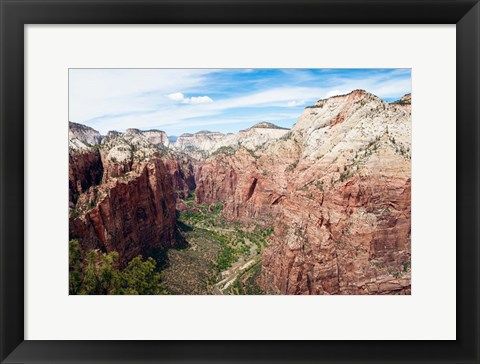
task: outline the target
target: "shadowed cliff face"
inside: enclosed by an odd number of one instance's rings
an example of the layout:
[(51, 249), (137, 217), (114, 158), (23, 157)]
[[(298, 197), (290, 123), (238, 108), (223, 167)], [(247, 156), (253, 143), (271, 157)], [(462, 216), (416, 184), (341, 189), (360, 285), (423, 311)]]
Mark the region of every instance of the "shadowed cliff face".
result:
[(411, 115), (408, 101), (391, 105), (364, 91), (359, 90), (346, 95), (323, 100), (306, 109), (290, 132), (278, 140), (253, 151), (241, 148), (207, 158), (198, 170), (196, 198), (199, 203), (212, 203), (220, 201), (225, 204), (224, 213), (226, 218), (274, 225), (274, 232), (262, 259), (262, 285), (267, 294), (408, 294), (410, 290), (410, 157)]
[(102, 181), (103, 168), (99, 151), (94, 148), (85, 150), (69, 154), (69, 201), (70, 207), (73, 207), (76, 203), (80, 195), (88, 190), (93, 185), (98, 185)]

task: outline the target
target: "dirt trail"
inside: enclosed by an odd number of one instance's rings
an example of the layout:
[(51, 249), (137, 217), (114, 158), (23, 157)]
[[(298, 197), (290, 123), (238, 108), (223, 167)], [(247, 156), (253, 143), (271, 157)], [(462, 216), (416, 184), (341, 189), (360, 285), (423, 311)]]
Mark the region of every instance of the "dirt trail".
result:
[[(257, 273), (257, 269), (268, 232), (259, 229), (255, 226), (243, 226), (225, 220), (220, 216), (221, 210), (217, 208), (213, 209), (200, 205), (180, 213), (178, 218), (180, 231), (187, 245), (184, 249), (170, 249), (167, 253), (167, 263), (162, 272), (162, 278), (166, 288), (170, 294), (213, 294), (217, 295), (230, 294), (244, 294), (247, 290), (255, 292), (259, 290), (251, 278), (252, 274), (250, 271)], [(224, 270), (219, 273), (218, 269), (220, 265)], [(242, 289), (237, 286), (237, 281), (241, 284)], [(244, 282), (248, 282), (247, 287)]]
[(255, 264), (258, 259), (259, 258), (255, 257), (246, 262), (240, 261), (236, 262), (232, 267), (225, 271), (221, 272), (222, 280), (214, 285), (214, 294), (218, 294), (220, 295), (232, 284), (233, 284), (240, 274)]
[(246, 244), (250, 247), (250, 253), (248, 257), (240, 257), (238, 261), (233, 264), (229, 269), (225, 270), (220, 273), (221, 280), (213, 285), (213, 293), (220, 295), (224, 294), (224, 291), (233, 284), (240, 274), (249, 268), (258, 261), (259, 257), (256, 245), (248, 239), (245, 239)]

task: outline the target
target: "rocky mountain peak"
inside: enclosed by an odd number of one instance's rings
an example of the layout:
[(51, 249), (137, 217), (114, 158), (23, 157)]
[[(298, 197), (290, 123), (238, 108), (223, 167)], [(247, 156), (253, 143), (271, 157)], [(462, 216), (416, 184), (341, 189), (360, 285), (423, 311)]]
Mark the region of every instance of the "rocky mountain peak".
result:
[(168, 147), (170, 146), (170, 141), (166, 132), (160, 130), (154, 129), (150, 130), (142, 131), (142, 133), (150, 143), (155, 144), (153, 145)]
[(388, 103), (376, 96), (363, 90), (355, 90), (347, 94), (335, 96), (317, 101), (314, 105), (306, 107), (303, 113), (298, 120), (292, 131), (302, 131), (307, 133), (311, 133), (315, 130), (330, 126), (334, 126), (343, 123), (354, 115), (358, 117), (368, 118), (374, 116), (378, 116), (380, 111), (386, 111), (388, 108)]
[(99, 132), (90, 127), (80, 124), (72, 122), (69, 122), (69, 147), (76, 150), (88, 149), (102, 142), (102, 137)]
[(287, 128), (283, 128), (276, 125), (272, 123), (268, 122), (258, 122), (248, 129), (281, 129), (288, 130)]
[(334, 105), (340, 102), (344, 102), (348, 100), (358, 102), (362, 100), (369, 100), (376, 99), (381, 100), (377, 96), (366, 91), (361, 89), (357, 89), (345, 94), (332, 96), (327, 98), (318, 100), (315, 104), (311, 106), (307, 106), (306, 109), (321, 108), (327, 104)]

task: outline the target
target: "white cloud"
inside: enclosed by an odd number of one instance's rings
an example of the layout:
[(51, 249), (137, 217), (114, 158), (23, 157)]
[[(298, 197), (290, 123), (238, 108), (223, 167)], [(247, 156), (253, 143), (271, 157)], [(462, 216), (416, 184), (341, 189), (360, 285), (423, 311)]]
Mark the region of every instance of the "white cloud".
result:
[(243, 96), (225, 99), (217, 101), (213, 104), (207, 106), (209, 110), (216, 110), (218, 111), (233, 108), (266, 106), (273, 106), (286, 107), (288, 102), (294, 99), (301, 99), (310, 101), (319, 99), (323, 95), (325, 94), (325, 89), (314, 87), (285, 87), (281, 88), (274, 88), (254, 93), (247, 94)]
[(177, 93), (174, 93), (167, 95), (168, 98), (173, 101), (181, 101), (185, 100), (185, 98), (183, 94), (179, 92), (175, 92)]
[(69, 96), (70, 105), (69, 116), (71, 121), (82, 122), (105, 115), (134, 112), (147, 112), (157, 109), (160, 104), (170, 104), (169, 100), (161, 96), (174, 92), (179, 89), (190, 91), (202, 85), (205, 81), (206, 74), (212, 70), (164, 69), (72, 69), (69, 72)]
[(167, 95), (167, 96), (170, 100), (187, 104), (195, 104), (212, 103), (213, 101), (210, 97), (206, 96), (190, 97), (192, 98), (185, 97), (183, 93), (177, 92)]
[(200, 96), (198, 97), (192, 97), (189, 99), (190, 103), (194, 104), (211, 103), (214, 101), (209, 97), (207, 96)]
[[(204, 123), (217, 123), (221, 125), (219, 120), (236, 120), (239, 113), (237, 109), (250, 108), (247, 114), (259, 121), (270, 115), (277, 117), (276, 110), (263, 108), (283, 108), (294, 113), (294, 106), (311, 105), (317, 100), (335, 95), (349, 92), (355, 89), (364, 89), (380, 97), (398, 97), (411, 90), (411, 81), (409, 77), (398, 78), (395, 74), (391, 77), (383, 75), (367, 77), (362, 79), (352, 79), (346, 78), (330, 79), (328, 83), (316, 82), (300, 86), (295, 82), (287, 87), (260, 87), (255, 91), (229, 93), (213, 99), (203, 93), (211, 93), (208, 74), (219, 70), (184, 70), (154, 69), (132, 70), (70, 70), (70, 120), (88, 125), (104, 133), (111, 129), (124, 130), (129, 127), (148, 128), (174, 128), (192, 125), (202, 119)], [(299, 115), (291, 115), (292, 120)]]
[(293, 107), (303, 105), (305, 104), (305, 101), (298, 101), (292, 100), (287, 103), (287, 107)]

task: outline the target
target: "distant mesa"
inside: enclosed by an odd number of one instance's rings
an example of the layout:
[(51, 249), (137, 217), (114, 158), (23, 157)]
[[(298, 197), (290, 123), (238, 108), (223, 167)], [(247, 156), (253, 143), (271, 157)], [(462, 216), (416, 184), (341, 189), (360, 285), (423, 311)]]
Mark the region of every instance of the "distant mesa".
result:
[(263, 129), (261, 128), (270, 129), (277, 129), (290, 130), (287, 128), (281, 127), (269, 122), (261, 122), (257, 123), (248, 129)]

